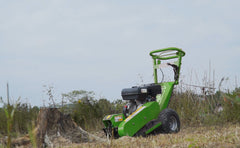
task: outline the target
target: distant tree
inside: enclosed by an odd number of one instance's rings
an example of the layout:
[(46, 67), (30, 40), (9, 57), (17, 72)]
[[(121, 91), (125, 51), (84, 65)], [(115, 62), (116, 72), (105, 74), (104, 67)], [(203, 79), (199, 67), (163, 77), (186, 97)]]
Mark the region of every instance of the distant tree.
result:
[(117, 113), (121, 113), (123, 109), (124, 105), (128, 104), (127, 103), (127, 102), (120, 99), (113, 101), (114, 107), (115, 107), (115, 111), (113, 112)]
[(100, 98), (98, 102), (97, 106), (98, 104), (98, 109), (99, 111), (97, 112), (100, 112), (102, 118), (104, 115), (111, 114), (113, 109), (112, 108), (112, 104), (107, 99), (103, 98), (101, 99)]
[(65, 94), (61, 94), (63, 95), (61, 96), (65, 98), (72, 103), (76, 103), (80, 101), (80, 102), (89, 103), (92, 101), (93, 101), (93, 99), (95, 95), (96, 94), (92, 91), (79, 90), (75, 90), (73, 91)]

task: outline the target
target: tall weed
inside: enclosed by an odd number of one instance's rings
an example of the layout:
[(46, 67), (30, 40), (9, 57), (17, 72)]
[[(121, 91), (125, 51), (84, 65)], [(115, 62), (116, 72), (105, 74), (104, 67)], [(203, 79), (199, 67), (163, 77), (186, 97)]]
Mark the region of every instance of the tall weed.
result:
[[(8, 104), (3, 108), (4, 110), (7, 121), (6, 123), (7, 125), (7, 147), (9, 148), (11, 147), (12, 139), (12, 132), (14, 117), (15, 110), (17, 106), (18, 102), (21, 99), (19, 98), (15, 104), (13, 105), (15, 106)], [(3, 102), (2, 98), (1, 97), (1, 102)]]
[(191, 92), (187, 91), (188, 92), (181, 93), (177, 93), (175, 92), (171, 99), (171, 101), (169, 105), (169, 107), (174, 109), (179, 114), (181, 121), (182, 125), (187, 126), (209, 125), (224, 124), (229, 122), (233, 123), (237, 123), (240, 122), (240, 102), (236, 101), (233, 101), (234, 99), (233, 95), (222, 93), (219, 95), (218, 93), (211, 95), (207, 96), (203, 96), (195, 94)]

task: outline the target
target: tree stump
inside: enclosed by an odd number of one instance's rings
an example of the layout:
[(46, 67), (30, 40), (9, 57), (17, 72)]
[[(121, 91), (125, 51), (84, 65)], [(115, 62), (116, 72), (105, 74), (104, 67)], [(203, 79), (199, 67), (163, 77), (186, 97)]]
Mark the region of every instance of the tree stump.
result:
[[(72, 119), (70, 115), (66, 115), (62, 113), (56, 108), (41, 108), (38, 116), (36, 126), (33, 132), (33, 134), (36, 138), (36, 143), (39, 148), (45, 147), (48, 146), (60, 146), (62, 145), (55, 145), (57, 144), (53, 141), (58, 141), (57, 138), (60, 138), (63, 143), (64, 143), (68, 142), (69, 144), (74, 143), (79, 143), (92, 141), (94, 139), (92, 139), (88, 137), (92, 137), (96, 139), (98, 139), (99, 138), (95, 136), (88, 133), (81, 128), (77, 126), (77, 125)], [(26, 144), (31, 144), (30, 140), (29, 135), (25, 135), (27, 136), (23, 137), (13, 140), (12, 145), (15, 146), (20, 146)], [(56, 142), (60, 144), (62, 143)]]

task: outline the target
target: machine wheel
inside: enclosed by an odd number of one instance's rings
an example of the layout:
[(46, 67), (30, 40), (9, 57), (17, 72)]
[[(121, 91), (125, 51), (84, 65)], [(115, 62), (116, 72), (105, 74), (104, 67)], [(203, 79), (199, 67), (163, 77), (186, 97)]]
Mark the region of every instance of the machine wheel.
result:
[(162, 125), (159, 127), (158, 131), (161, 133), (176, 133), (180, 131), (180, 122), (178, 114), (173, 110), (168, 108), (166, 109), (165, 109), (160, 113), (158, 118), (161, 123), (162, 121)]

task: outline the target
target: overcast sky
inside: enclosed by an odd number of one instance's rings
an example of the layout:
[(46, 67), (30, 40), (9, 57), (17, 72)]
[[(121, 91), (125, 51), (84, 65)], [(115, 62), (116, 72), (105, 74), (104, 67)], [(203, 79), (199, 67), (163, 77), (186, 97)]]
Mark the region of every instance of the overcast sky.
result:
[(152, 60), (148, 53), (152, 50), (169, 47), (177, 47), (182, 49), (187, 53), (183, 60), (181, 76), (186, 83), (190, 83), (190, 76), (192, 80), (191, 83), (201, 85), (204, 73), (208, 73), (210, 61), (211, 69), (215, 71), (217, 83), (223, 77), (230, 77), (229, 83), (235, 86), (240, 84), (240, 28), (240, 0), (184, 0), (162, 1), (152, 0), (148, 1), (138, 0), (127, 1), (73, 0), (50, 0), (32, 1), (28, 0), (14, 1), (8, 1), (0, 0), (0, 96), (6, 99), (6, 83), (9, 82), (11, 99), (15, 99), (21, 96), (22, 103), (26, 101), (34, 105), (43, 105), (43, 101), (48, 99), (44, 92), (43, 85), (54, 86), (54, 98), (60, 98), (61, 94), (76, 90), (96, 91), (96, 98), (103, 96), (110, 100), (121, 99), (121, 89), (141, 83), (142, 79), (146, 83), (153, 83), (152, 70)]

